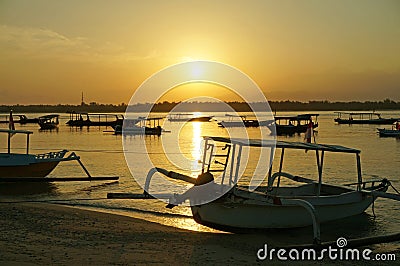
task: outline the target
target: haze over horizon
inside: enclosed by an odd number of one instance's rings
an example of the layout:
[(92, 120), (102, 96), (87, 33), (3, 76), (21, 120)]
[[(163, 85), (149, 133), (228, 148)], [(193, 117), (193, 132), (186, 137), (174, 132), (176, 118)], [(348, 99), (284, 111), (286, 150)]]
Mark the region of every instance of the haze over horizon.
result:
[[(255, 1), (163, 1), (159, 0), (139, 1), (103, 1), (1, 0), (0, 5), (0, 99), (0, 104), (79, 104), (83, 90), (86, 102), (115, 103), (128, 103), (136, 88), (150, 76), (163, 68), (179, 63), (196, 60), (209, 60), (228, 64), (244, 72), (256, 82), (263, 91), (268, 100), (285, 100), (374, 101), (388, 98), (400, 102), (400, 2), (395, 0), (373, 1)], [(194, 84), (175, 88), (161, 98), (170, 101), (179, 101), (205, 94), (225, 100), (238, 100), (231, 92), (214, 85)]]

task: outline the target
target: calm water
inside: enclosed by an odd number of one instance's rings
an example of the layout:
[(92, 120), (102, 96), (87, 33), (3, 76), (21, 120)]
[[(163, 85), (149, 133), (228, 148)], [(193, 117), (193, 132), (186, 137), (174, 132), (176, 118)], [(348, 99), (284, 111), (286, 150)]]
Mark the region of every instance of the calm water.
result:
[[(178, 169), (168, 161), (171, 160), (184, 169), (179, 171), (195, 177), (199, 172), (199, 165), (197, 161), (200, 157), (202, 135), (227, 136), (226, 130), (218, 127), (217, 122), (201, 123), (181, 123), (165, 121), (163, 127), (173, 133), (165, 133), (160, 137), (149, 136), (121, 137), (105, 131), (113, 129), (104, 127), (94, 127), (79, 129), (66, 126), (68, 115), (62, 115), (58, 131), (45, 132), (39, 131), (37, 124), (15, 125), (19, 129), (31, 130), (35, 133), (31, 137), (31, 153), (40, 153), (65, 149), (76, 152), (93, 176), (116, 175), (120, 177), (119, 182), (81, 182), (55, 183), (43, 186), (22, 188), (14, 185), (4, 185), (0, 191), (2, 200), (15, 201), (33, 200), (44, 201), (60, 201), (65, 204), (97, 209), (137, 217), (164, 224), (198, 231), (214, 231), (206, 227), (196, 224), (191, 217), (190, 209), (186, 207), (177, 207), (172, 210), (166, 209), (164, 202), (149, 200), (105, 200), (107, 192), (141, 192), (141, 188), (137, 185), (128, 168), (123, 151), (123, 143), (129, 158), (133, 158), (138, 171), (145, 175), (149, 169), (142, 166), (146, 155), (139, 147), (144, 141), (150, 158), (156, 166), (172, 170)], [(395, 138), (380, 138), (376, 132), (376, 125), (337, 125), (333, 122), (334, 112), (320, 112), (316, 137), (317, 143), (337, 144), (360, 149), (364, 181), (376, 177), (387, 177), (396, 188), (400, 189), (400, 140)], [(365, 214), (328, 224), (322, 225), (322, 241), (333, 240), (340, 236), (350, 238), (395, 233), (400, 232), (400, 203), (380, 198), (375, 205), (376, 218), (372, 217), (372, 212), (369, 208)], [(324, 181), (331, 183), (342, 184), (356, 181), (355, 159), (353, 155), (326, 154), (324, 165)], [(315, 178), (317, 174), (314, 153), (306, 154), (302, 151), (287, 153), (283, 171), (298, 175)], [(311, 227), (302, 229), (265, 232), (266, 240), (279, 244), (306, 242), (310, 242), (312, 234)], [(66, 162), (59, 165), (49, 176), (85, 176), (77, 162)], [(25, 141), (24, 136), (14, 136), (12, 140), (13, 151), (22, 153)], [(249, 177), (255, 167), (254, 160), (250, 160), (243, 177)], [(298, 135), (291, 137), (278, 137), (278, 139), (292, 141), (303, 141), (304, 135)], [(394, 112), (382, 112), (383, 117), (400, 117), (400, 111)], [(1, 153), (6, 150), (6, 136), (1, 136), (0, 143)], [(384, 244), (384, 248), (400, 249), (400, 243)], [(258, 137), (257, 129), (248, 129), (249, 137)], [(218, 120), (224, 120), (224, 113), (214, 114)], [(289, 115), (298, 113), (282, 112), (278, 115)], [(40, 115), (28, 113), (28, 117), (35, 117)], [(0, 127), (8, 127), (4, 123)], [(276, 155), (275, 162), (280, 158)], [(386, 125), (377, 127), (391, 127)]]

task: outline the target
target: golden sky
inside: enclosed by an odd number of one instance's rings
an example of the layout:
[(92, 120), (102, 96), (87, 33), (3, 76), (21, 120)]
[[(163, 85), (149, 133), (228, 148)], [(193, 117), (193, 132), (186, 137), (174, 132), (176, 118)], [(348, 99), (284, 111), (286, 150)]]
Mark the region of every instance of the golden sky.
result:
[[(148, 0), (105, 1), (0, 0), (0, 104), (47, 104), (64, 103), (79, 104), (82, 90), (87, 102), (115, 103), (128, 102), (137, 87), (151, 75), (167, 66), (192, 60), (210, 60), (232, 65), (248, 75), (260, 86), (268, 100), (381, 100), (387, 97), (400, 102), (400, 1), (371, 1), (367, 0), (341, 1), (269, 1), (265, 0), (221, 1), (161, 1)], [(194, 94), (187, 92), (192, 86), (181, 86), (181, 92), (172, 92), (168, 100), (181, 100)], [(220, 98), (223, 92), (208, 88), (203, 91), (214, 91)]]

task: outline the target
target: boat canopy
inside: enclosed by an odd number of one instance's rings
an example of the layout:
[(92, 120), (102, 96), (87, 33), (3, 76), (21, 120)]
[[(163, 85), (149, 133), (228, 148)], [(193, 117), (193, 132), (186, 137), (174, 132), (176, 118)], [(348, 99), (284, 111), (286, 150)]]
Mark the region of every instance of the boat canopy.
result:
[(338, 145), (309, 143), (298, 142), (276, 141), (271, 140), (251, 139), (246, 139), (232, 138), (232, 139), (224, 137), (216, 137), (206, 136), (203, 138), (219, 142), (238, 144), (243, 146), (260, 147), (273, 147), (285, 149), (287, 148), (290, 149), (311, 150), (326, 151), (332, 152), (355, 153), (359, 154), (360, 150), (355, 149), (342, 146)]

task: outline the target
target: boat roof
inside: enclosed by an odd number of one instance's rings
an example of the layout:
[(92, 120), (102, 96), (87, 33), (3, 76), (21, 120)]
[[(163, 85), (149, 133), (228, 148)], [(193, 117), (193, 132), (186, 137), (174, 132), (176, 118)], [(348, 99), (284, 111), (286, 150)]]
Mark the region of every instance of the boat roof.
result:
[(326, 144), (308, 143), (301, 142), (275, 141), (271, 140), (251, 139), (229, 138), (223, 137), (219, 137), (205, 136), (204, 139), (210, 139), (214, 141), (228, 143), (237, 144), (245, 146), (256, 147), (273, 147), (285, 149), (315, 150), (324, 151), (334, 152), (351, 153), (359, 153), (362, 151), (352, 148), (350, 148), (339, 145)]
[(43, 119), (49, 119), (57, 117), (59, 117), (59, 115), (57, 114), (50, 114), (52, 115), (47, 115), (39, 117), (39, 119), (45, 120)]
[(356, 115), (380, 115), (380, 113), (372, 112), (349, 112), (341, 111), (337, 111), (333, 113), (341, 114)]
[(32, 131), (20, 130), (16, 130), (4, 129), (0, 129), (0, 133), (10, 133), (12, 134), (16, 133), (27, 134), (33, 134), (33, 132)]

